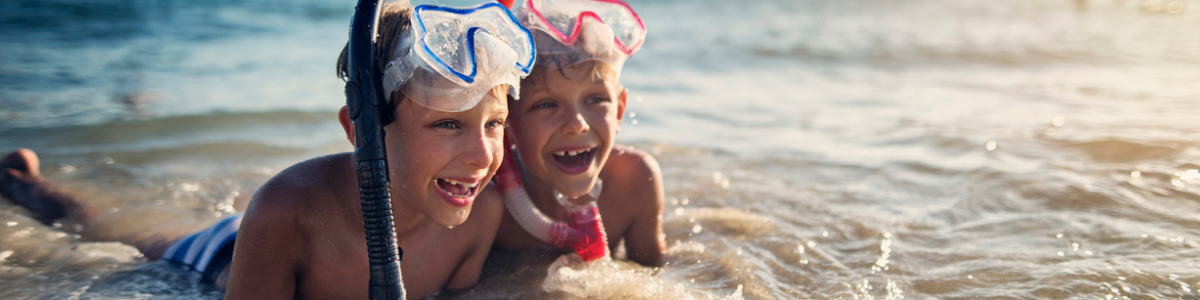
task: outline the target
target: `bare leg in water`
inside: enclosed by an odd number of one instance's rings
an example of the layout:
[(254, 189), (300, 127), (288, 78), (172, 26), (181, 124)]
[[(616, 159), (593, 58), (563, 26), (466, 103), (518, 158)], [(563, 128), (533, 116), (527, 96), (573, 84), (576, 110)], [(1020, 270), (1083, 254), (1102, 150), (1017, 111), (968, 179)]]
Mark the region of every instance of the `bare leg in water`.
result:
[(0, 195), (33, 212), (37, 220), (48, 225), (58, 222), (79, 226), (81, 235), (88, 240), (121, 242), (138, 248), (149, 260), (159, 260), (170, 246), (183, 237), (203, 228), (209, 224), (179, 224), (175, 226), (154, 226), (135, 228), (113, 224), (121, 222), (120, 218), (103, 218), (98, 216), (95, 209), (79, 198), (55, 188), (51, 183), (44, 179), (39, 171), (39, 160), (35, 153), (28, 149), (18, 149), (0, 160)]

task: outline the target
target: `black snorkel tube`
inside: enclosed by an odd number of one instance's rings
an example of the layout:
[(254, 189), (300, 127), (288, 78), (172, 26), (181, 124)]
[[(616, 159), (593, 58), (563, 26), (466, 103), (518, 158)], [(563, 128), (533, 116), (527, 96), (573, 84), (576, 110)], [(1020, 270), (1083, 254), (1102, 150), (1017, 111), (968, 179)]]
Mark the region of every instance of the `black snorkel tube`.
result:
[(349, 118), (353, 120), (355, 134), (354, 143), (355, 166), (360, 189), (361, 206), (368, 250), (370, 274), (369, 287), (369, 298), (375, 300), (392, 299), (405, 299), (405, 294), (400, 269), (402, 251), (396, 244), (390, 192), (390, 182), (382, 126), (391, 122), (394, 118), (380, 89), (381, 81), (374, 59), (378, 22), (383, 0), (359, 0), (351, 22), (348, 46), (348, 77), (345, 88)]

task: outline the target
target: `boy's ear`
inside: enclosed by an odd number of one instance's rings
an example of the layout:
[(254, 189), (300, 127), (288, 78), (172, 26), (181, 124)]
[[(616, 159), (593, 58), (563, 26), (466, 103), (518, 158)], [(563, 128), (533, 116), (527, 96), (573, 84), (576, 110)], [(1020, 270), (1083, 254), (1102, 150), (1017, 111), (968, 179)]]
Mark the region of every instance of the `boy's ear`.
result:
[(342, 106), (338, 113), (338, 119), (343, 128), (347, 138), (350, 142), (353, 146), (355, 141), (354, 125), (352, 121), (348, 115), (348, 106)]
[(626, 102), (628, 93), (628, 89), (622, 89), (618, 97), (618, 121), (623, 121), (625, 114)]

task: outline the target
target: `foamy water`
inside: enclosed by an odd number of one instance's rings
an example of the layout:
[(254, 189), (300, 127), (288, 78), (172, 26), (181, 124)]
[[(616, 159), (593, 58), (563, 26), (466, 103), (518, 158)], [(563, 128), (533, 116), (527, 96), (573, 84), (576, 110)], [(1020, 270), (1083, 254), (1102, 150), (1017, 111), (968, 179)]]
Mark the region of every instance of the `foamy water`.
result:
[[(628, 62), (621, 81), (631, 90), (629, 112), (618, 140), (654, 154), (662, 167), (667, 198), (663, 223), (669, 247), (665, 268), (646, 268), (620, 260), (578, 267), (565, 266), (566, 259), (537, 252), (493, 254), (480, 283), (469, 290), (441, 292), (436, 298), (859, 299), (967, 298), (1116, 299), (1196, 298), (1200, 280), (1200, 123), (1200, 1), (1134, 0), (897, 1), (877, 0), (803, 1), (634, 1), (650, 32), (641, 51)], [(156, 226), (172, 222), (205, 222), (233, 212), (231, 204), (286, 166), (312, 156), (350, 150), (333, 115), (344, 100), (332, 64), (345, 40), (352, 1), (42, 1), (0, 1), (0, 151), (24, 146), (42, 153), (44, 174), (102, 206), (125, 227)], [(56, 229), (35, 223), (23, 209), (0, 200), (0, 298), (217, 299), (222, 295), (164, 263), (147, 263), (131, 246), (82, 240), (65, 224)]]

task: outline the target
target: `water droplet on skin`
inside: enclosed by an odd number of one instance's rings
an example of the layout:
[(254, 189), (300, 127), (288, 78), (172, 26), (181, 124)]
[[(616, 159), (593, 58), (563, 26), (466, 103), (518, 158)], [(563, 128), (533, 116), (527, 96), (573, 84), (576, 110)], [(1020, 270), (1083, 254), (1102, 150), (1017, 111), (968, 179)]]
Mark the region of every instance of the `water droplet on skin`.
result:
[(992, 151), (996, 149), (997, 147), (997, 143), (994, 141), (988, 141), (985, 147), (987, 151)]
[(1061, 116), (1055, 116), (1052, 121), (1052, 124), (1056, 127), (1060, 127), (1064, 125), (1065, 125), (1065, 118), (1064, 118)]
[(694, 225), (692, 229), (692, 232), (697, 234), (701, 232), (702, 230), (702, 226), (698, 224), (696, 225)]

